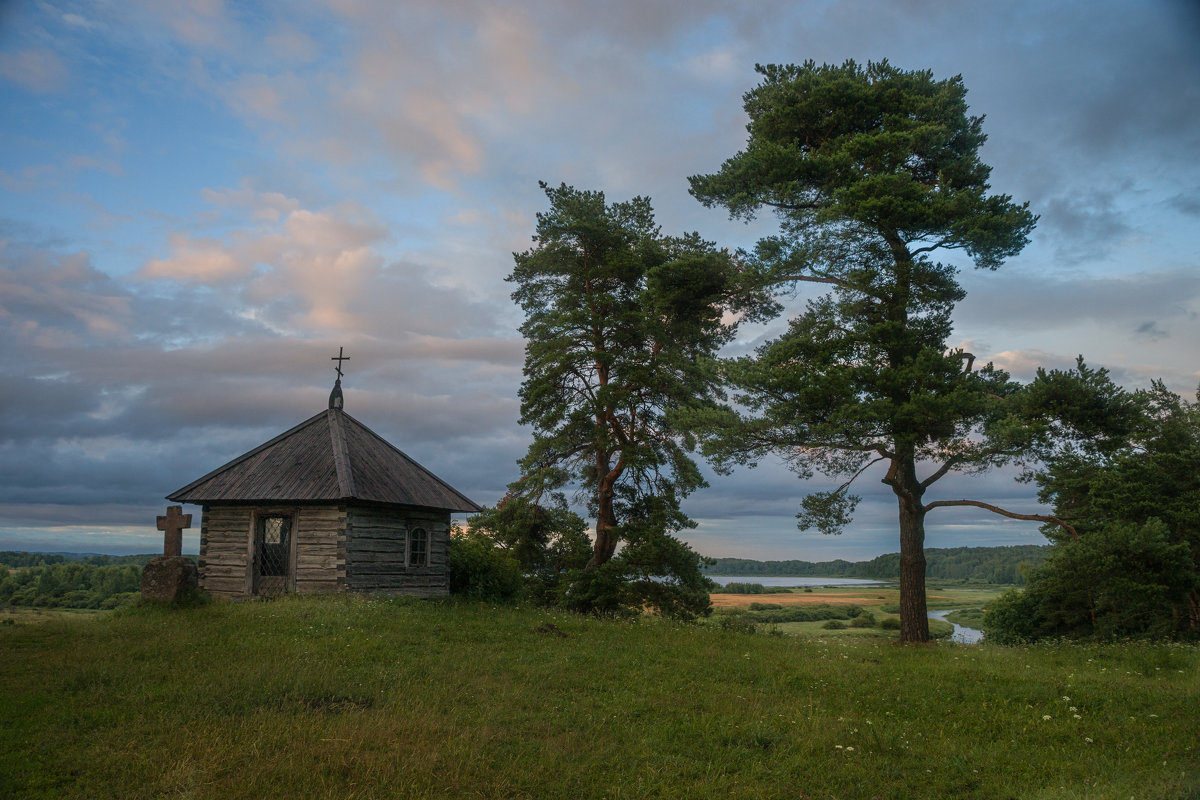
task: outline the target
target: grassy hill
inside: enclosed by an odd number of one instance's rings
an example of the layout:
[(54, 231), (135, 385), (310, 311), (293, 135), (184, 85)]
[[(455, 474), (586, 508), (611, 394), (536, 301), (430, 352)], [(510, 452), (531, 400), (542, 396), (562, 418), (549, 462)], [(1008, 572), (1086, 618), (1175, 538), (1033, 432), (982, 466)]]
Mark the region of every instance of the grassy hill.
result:
[(1200, 654), (1195, 647), (1140, 645), (1016, 648), (944, 645), (905, 648), (871, 639), (766, 636), (651, 619), (620, 624), (539, 610), (326, 596), (175, 611), (136, 607), (105, 616), (0, 625), (0, 796), (27, 798), (259, 798), (263, 797), (638, 798), (1186, 798), (1200, 794)]

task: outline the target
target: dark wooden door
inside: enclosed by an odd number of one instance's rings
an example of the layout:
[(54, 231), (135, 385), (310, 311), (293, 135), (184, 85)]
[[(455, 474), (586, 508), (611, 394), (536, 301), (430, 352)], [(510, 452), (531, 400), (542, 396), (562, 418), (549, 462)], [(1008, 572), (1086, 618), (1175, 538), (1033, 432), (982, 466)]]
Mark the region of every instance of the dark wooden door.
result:
[(261, 515), (257, 521), (255, 536), (254, 581), (254, 594), (268, 596), (281, 594), (287, 590), (290, 574), (290, 558), (292, 527), (292, 520), (290, 516), (282, 515)]

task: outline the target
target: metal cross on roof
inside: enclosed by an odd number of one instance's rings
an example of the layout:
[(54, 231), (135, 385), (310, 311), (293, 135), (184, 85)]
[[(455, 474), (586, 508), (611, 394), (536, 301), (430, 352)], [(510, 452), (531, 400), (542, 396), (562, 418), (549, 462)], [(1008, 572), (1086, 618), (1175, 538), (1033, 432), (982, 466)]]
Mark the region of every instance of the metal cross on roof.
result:
[(336, 357), (331, 357), (331, 360), (339, 362), (335, 368), (337, 375), (338, 381), (343, 375), (341, 368), (343, 361), (350, 360), (349, 356), (343, 356), (343, 347), (339, 347), (339, 355)]

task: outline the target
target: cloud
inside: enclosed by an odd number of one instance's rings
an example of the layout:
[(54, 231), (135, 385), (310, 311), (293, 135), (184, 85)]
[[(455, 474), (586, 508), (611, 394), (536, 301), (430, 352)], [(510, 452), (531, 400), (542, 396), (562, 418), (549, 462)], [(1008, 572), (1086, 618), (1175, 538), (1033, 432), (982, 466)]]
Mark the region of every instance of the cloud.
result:
[(276, 31), (265, 38), (265, 43), (276, 58), (286, 63), (301, 64), (306, 64), (316, 60), (320, 52), (320, 47), (313, 37), (284, 23)]
[(280, 192), (267, 191), (263, 192), (257, 190), (251, 181), (242, 180), (236, 188), (202, 188), (201, 195), (205, 202), (222, 209), (230, 209), (239, 215), (247, 211), (255, 222), (276, 223), (284, 216), (301, 208), (299, 201)]
[[(1044, 199), (1039, 207), (1041, 228), (1050, 230), (1056, 239), (1056, 253), (1063, 264), (1073, 265), (1094, 260), (1106, 253), (1115, 243), (1132, 235), (1135, 229), (1129, 224), (1127, 214), (1116, 206), (1116, 191), (1095, 191), (1082, 194), (1076, 192)], [(1119, 194), (1128, 194), (1130, 187), (1125, 186)]]
[(996, 273), (973, 272), (962, 275), (969, 296), (959, 305), (958, 316), (970, 319), (971, 323), (998, 326), (1037, 325), (1040, 330), (1047, 331), (1086, 321), (1101, 322), (1108, 326), (1124, 325), (1129, 332), (1150, 316), (1159, 320), (1195, 317), (1200, 305), (1200, 269), (1175, 269), (1107, 276), (1036, 274), (1012, 268)]
[[(1160, 375), (1194, 388), (1200, 319), (1194, 226), (1200, 133), (1195, 13), (1185, 26), (1171, 3), (1149, 4), (1131, 16), (1119, 2), (928, 3), (640, 2), (385, 3), (333, 0), (323, 4), (254, 7), (207, 0), (168, 5), (143, 1), (130, 4), (27, 4), (13, 12), (0, 74), (16, 127), (0, 175), (8, 204), (0, 214), (0, 336), (23, 357), (0, 362), (0, 425), (0, 490), (10, 477), (6, 504), (39, 525), (80, 523), (80, 504), (120, 497), (95, 507), (116, 528), (178, 486), (322, 409), (332, 380), (329, 358), (343, 344), (353, 357), (345, 383), (349, 411), (482, 503), (496, 501), (529, 438), (516, 423), (523, 348), (505, 277), (545, 206), (537, 179), (605, 190), (612, 201), (649, 194), (666, 233), (696, 229), (727, 246), (747, 245), (776, 227), (769, 215), (749, 228), (689, 198), (685, 176), (714, 170), (746, 141), (741, 96), (758, 81), (751, 64), (888, 58), (901, 67), (964, 75), (973, 112), (987, 115), (985, 156), (997, 190), (1031, 202), (1043, 220), (1028, 251), (999, 274), (964, 273), (969, 295), (955, 317), (968, 348), (1023, 375), (1038, 366), (1071, 366), (1077, 351), (1132, 385)], [(793, 517), (806, 486), (782, 466), (720, 477), (687, 501), (706, 535), (728, 537), (717, 554), (894, 547), (894, 498), (872, 478), (855, 532), (839, 539), (797, 534)], [(1001, 529), (974, 516), (938, 526), (1001, 536)], [(745, 343), (774, 335), (779, 324), (746, 328)], [(1001, 498), (1009, 488), (968, 486)]]
[(1138, 325), (1135, 330), (1135, 335), (1144, 336), (1154, 341), (1170, 337), (1168, 331), (1159, 326), (1158, 322), (1154, 320), (1149, 320)]
[(224, 49), (231, 45), (237, 25), (226, 14), (224, 0), (182, 0), (165, 7), (157, 3), (141, 1), (141, 7), (155, 14), (161, 22), (165, 23), (183, 43), (196, 47)]
[(70, 75), (65, 63), (54, 51), (47, 49), (27, 49), (18, 51), (0, 52), (0, 76), (20, 86), (28, 91), (39, 94), (50, 94), (62, 91), (67, 85)]
[(240, 264), (233, 254), (229, 252), (223, 244), (213, 239), (195, 239), (179, 233), (170, 237), (172, 255), (166, 259), (153, 259), (144, 265), (139, 274), (146, 279), (164, 278), (208, 284), (214, 284), (245, 275), (250, 271), (250, 265)]
[(289, 91), (296, 82), (294, 77), (286, 75), (269, 76), (261, 74), (245, 74), (237, 78), (235, 82), (229, 89), (229, 101), (233, 109), (244, 116), (259, 118), (283, 125), (289, 125), (295, 122), (295, 116), (286, 108)]
[(131, 296), (107, 275), (94, 268), (84, 252), (64, 255), (33, 250), (0, 240), (0, 325), (9, 343), (48, 347), (71, 346), (103, 346), (107, 340), (121, 337), (131, 322)]

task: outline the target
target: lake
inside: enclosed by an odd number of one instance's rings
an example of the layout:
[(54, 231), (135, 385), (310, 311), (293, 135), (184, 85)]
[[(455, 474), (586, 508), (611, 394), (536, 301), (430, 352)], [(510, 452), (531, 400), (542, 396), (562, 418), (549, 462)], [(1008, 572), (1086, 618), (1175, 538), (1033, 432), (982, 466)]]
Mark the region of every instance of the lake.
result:
[(844, 578), (834, 578), (799, 576), (745, 576), (707, 575), (705, 576), (723, 586), (730, 583), (754, 583), (769, 587), (785, 588), (790, 587), (847, 586), (870, 586), (887, 585), (889, 581), (870, 579)]

